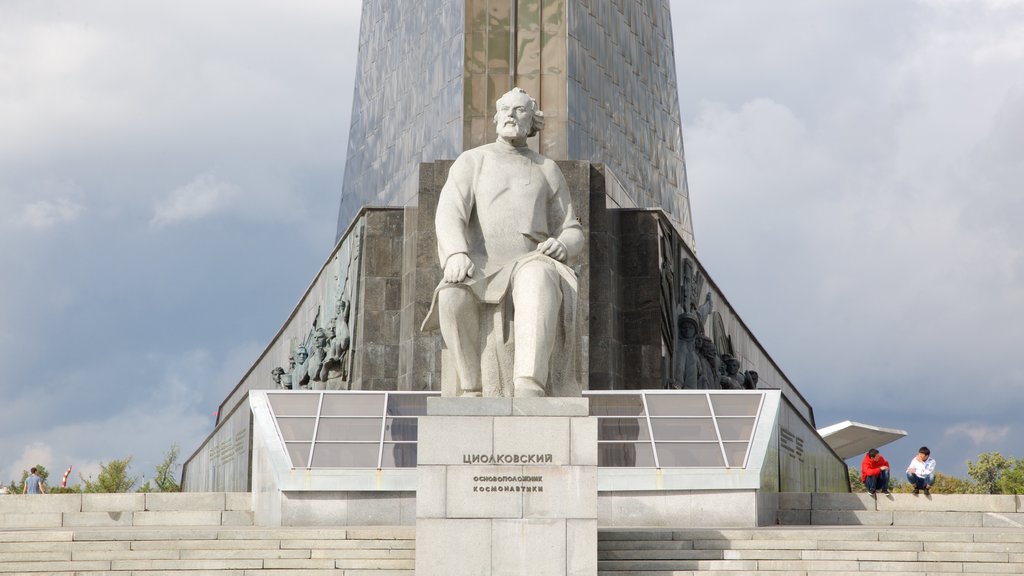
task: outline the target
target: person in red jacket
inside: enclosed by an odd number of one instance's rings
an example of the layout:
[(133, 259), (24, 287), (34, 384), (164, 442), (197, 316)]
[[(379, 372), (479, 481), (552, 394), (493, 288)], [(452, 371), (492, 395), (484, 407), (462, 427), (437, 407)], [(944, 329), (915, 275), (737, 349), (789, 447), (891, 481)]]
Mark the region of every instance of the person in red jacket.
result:
[(885, 458), (881, 455), (877, 449), (872, 449), (868, 451), (863, 460), (861, 468), (861, 478), (870, 494), (874, 497), (876, 490), (880, 490), (886, 495), (891, 494), (888, 488), (889, 478), (889, 464)]

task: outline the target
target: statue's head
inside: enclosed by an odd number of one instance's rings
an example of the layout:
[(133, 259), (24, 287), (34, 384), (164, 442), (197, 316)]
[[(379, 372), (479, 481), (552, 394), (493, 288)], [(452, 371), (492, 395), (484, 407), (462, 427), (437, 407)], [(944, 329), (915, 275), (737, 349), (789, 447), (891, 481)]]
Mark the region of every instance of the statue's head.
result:
[(272, 377), (274, 382), (280, 384), (281, 378), (285, 372), (282, 367), (275, 367), (272, 371)]
[(678, 330), (680, 338), (687, 341), (695, 339), (699, 332), (699, 322), (696, 316), (690, 313), (684, 313), (679, 316), (678, 321)]
[(301, 364), (305, 362), (308, 358), (309, 354), (307, 349), (305, 345), (300, 345), (296, 348), (295, 355), (295, 359), (297, 363)]
[(746, 373), (747, 377), (746, 381), (749, 382), (749, 389), (756, 389), (759, 380), (759, 376), (757, 372), (749, 369)]
[(717, 349), (712, 339), (705, 336), (699, 336), (697, 340), (698, 344), (697, 345), (702, 354), (710, 360), (718, 356)]
[(325, 346), (328, 338), (326, 333), (324, 329), (318, 327), (315, 331), (314, 336), (314, 340), (315, 344), (319, 347)]
[(725, 354), (721, 356), (725, 365), (726, 373), (731, 376), (735, 376), (739, 373), (740, 363), (738, 359), (731, 355)]
[(543, 128), (544, 116), (535, 99), (530, 96), (520, 88), (516, 87), (499, 98), (496, 103), (496, 112), (494, 118), (498, 135), (503, 138), (509, 139), (524, 138), (533, 136)]

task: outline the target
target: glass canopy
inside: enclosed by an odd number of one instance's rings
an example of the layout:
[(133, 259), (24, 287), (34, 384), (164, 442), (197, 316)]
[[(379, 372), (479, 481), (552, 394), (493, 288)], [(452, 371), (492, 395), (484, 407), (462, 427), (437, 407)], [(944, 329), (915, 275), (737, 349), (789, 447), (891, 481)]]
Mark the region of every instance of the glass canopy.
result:
[[(588, 391), (583, 394), (590, 399), (590, 414), (598, 420), (598, 463), (600, 467), (619, 468), (744, 468), (764, 398), (762, 391), (674, 391)], [(417, 417), (426, 415), (426, 400), (436, 392), (290, 391), (268, 391), (267, 395), (279, 438), (285, 447), (293, 469), (354, 468), (410, 468), (416, 466)]]

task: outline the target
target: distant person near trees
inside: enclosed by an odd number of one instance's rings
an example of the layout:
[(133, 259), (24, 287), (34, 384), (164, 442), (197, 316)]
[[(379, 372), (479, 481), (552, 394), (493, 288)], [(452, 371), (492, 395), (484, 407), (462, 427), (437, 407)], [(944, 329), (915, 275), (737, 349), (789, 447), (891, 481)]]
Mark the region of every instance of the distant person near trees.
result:
[(890, 469), (889, 464), (877, 449), (871, 449), (866, 453), (861, 466), (861, 478), (870, 494), (874, 497), (876, 490), (880, 490), (887, 495), (891, 494), (888, 488), (890, 476)]
[(38, 476), (36, 467), (32, 467), (30, 471), (30, 475), (26, 478), (23, 484), (22, 494), (45, 494), (45, 488), (41, 478)]
[(934, 484), (936, 461), (930, 457), (930, 450), (923, 445), (919, 450), (917, 455), (912, 459), (907, 469), (907, 479), (914, 487), (913, 494), (917, 496), (922, 489), (927, 497), (930, 495), (930, 487)]

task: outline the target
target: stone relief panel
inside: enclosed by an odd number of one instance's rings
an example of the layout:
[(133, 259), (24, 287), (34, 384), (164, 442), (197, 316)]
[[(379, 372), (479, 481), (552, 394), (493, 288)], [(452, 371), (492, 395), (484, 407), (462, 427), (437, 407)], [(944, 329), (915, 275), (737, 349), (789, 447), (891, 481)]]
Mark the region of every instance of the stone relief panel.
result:
[(707, 283), (703, 272), (683, 246), (678, 235), (662, 221), (660, 238), (661, 256), (662, 318), (663, 336), (666, 343), (665, 387), (675, 389), (755, 389), (759, 378), (757, 372), (752, 370), (740, 371), (741, 361), (736, 357), (732, 344), (732, 338), (726, 329), (722, 314), (714, 308), (717, 294)]
[(363, 227), (360, 221), (328, 265), (330, 281), (325, 302), (319, 304), (307, 331), (288, 340), (288, 366), (275, 366), (271, 371), (272, 379), (278, 388), (296, 390), (345, 390), (350, 388), (352, 333), (351, 327), (354, 297), (358, 289)]

